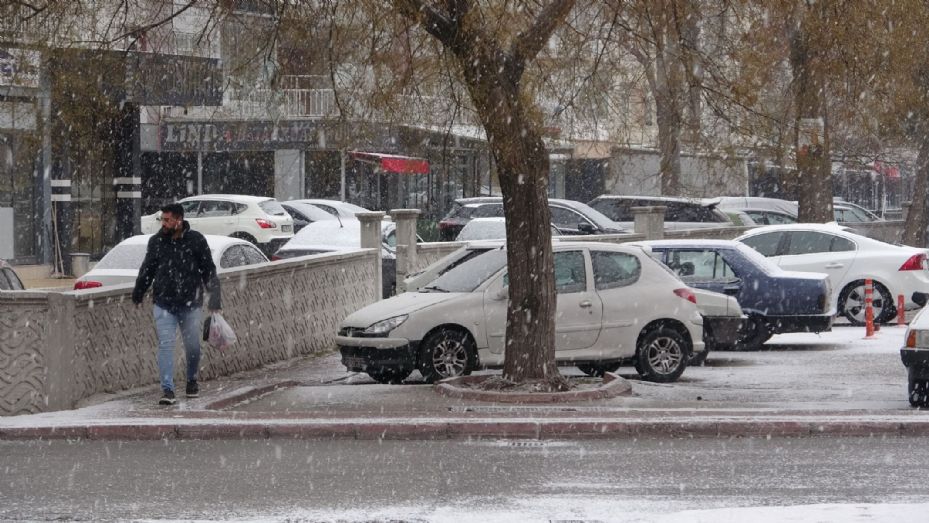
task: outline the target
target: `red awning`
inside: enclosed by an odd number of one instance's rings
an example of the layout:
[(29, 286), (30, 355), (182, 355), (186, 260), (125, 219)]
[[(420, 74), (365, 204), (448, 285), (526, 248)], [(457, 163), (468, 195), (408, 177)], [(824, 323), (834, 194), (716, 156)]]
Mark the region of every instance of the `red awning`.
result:
[(427, 174), (429, 171), (429, 164), (427, 160), (420, 158), (386, 154), (352, 151), (350, 154), (353, 159), (367, 163), (375, 164), (383, 170), (387, 172), (406, 174)]

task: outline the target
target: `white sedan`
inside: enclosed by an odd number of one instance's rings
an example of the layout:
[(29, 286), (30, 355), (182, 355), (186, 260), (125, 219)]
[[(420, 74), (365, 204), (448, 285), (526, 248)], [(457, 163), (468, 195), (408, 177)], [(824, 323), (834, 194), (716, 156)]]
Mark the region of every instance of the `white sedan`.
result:
[(865, 322), (865, 278), (873, 279), (873, 307), (875, 322), (889, 322), (896, 314), (897, 296), (904, 295), (906, 310), (920, 307), (912, 299), (912, 293), (929, 291), (929, 269), (926, 249), (893, 245), (857, 234), (847, 227), (830, 222), (829, 224), (796, 224), (759, 227), (736, 239), (754, 249), (785, 270), (816, 272), (828, 274), (833, 291), (832, 300), (839, 314), (844, 315), (852, 324), (861, 325)]
[[(147, 251), (148, 242), (152, 234), (134, 236), (122, 241), (107, 253), (92, 269), (77, 280), (74, 285), (74, 290), (80, 290), (112, 285), (135, 282)], [(268, 262), (267, 257), (254, 245), (244, 240), (216, 235), (204, 235), (210, 248), (213, 260), (219, 273), (232, 268)]]
[[(656, 382), (673, 382), (684, 372), (690, 355), (704, 351), (703, 324), (693, 291), (639, 247), (586, 242), (559, 242), (553, 246), (557, 300), (555, 333), (556, 361), (565, 365), (590, 366), (592, 371), (616, 370), (623, 361), (631, 360), (640, 376)], [(428, 382), (467, 374), (479, 366), (495, 367), (503, 365), (508, 297), (507, 286), (506, 250), (494, 249), (461, 263), (416, 292), (409, 292), (368, 306), (348, 316), (341, 324), (336, 340), (345, 366), (351, 371), (366, 372), (378, 382), (397, 383), (418, 369)]]

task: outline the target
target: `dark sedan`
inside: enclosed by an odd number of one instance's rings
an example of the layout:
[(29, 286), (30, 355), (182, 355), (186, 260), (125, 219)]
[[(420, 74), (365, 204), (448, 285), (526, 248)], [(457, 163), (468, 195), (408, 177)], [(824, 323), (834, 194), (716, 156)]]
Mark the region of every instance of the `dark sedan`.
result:
[(660, 240), (640, 243), (651, 247), (653, 255), (674, 271), (690, 286), (735, 296), (747, 318), (738, 337), (736, 349), (757, 349), (774, 334), (793, 332), (822, 332), (830, 330), (835, 312), (831, 307), (831, 290), (828, 277), (822, 274), (784, 271), (749, 247), (735, 241), (719, 240)]
[[(630, 232), (598, 211), (583, 203), (571, 200), (548, 199), (552, 224), (564, 235), (615, 234)], [(462, 229), (469, 221), (476, 218), (504, 217), (502, 197), (476, 197), (457, 199), (451, 210), (438, 224), (441, 241), (454, 241)]]

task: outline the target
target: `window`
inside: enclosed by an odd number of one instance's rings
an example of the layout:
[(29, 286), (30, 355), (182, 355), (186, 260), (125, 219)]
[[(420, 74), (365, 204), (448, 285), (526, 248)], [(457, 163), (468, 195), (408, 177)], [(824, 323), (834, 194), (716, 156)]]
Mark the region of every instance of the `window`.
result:
[(195, 215), (200, 204), (200, 201), (187, 201), (180, 204), (184, 210), (185, 215), (190, 216)]
[(197, 215), (198, 218), (205, 218), (226, 217), (234, 214), (235, 205), (231, 202), (210, 200), (207, 200), (202, 202)]
[(637, 281), (641, 273), (641, 265), (637, 257), (629, 254), (605, 251), (590, 251), (596, 290), (604, 290), (627, 286)]
[(318, 203), (314, 203), (312, 204), (335, 216), (339, 216), (339, 214), (337, 210), (333, 207), (329, 205), (326, 205)]
[(784, 224), (789, 224), (796, 223), (796, 219), (790, 215), (774, 212), (765, 212), (766, 222), (764, 223), (773, 225)]
[(830, 252), (838, 252), (855, 251), (856, 247), (855, 243), (845, 238), (837, 236), (833, 236), (832, 242), (830, 248)]
[(470, 218), (493, 217), (504, 217), (503, 204), (488, 204), (486, 205), (481, 205), (474, 208)]
[(239, 246), (242, 250), (245, 258), (246, 265), (251, 265), (256, 264), (263, 263), (268, 261), (264, 254), (255, 247), (251, 245), (241, 245)]
[(579, 251), (554, 252), (554, 272), (556, 292), (560, 294), (574, 293), (586, 291), (586, 264), (583, 252)]
[(283, 206), (276, 200), (267, 200), (258, 203), (258, 205), (263, 211), (269, 215), (276, 216), (286, 216), (287, 213)]
[(232, 245), (222, 255), (220, 261), (220, 267), (225, 269), (228, 268), (239, 267), (247, 264), (246, 256), (240, 245)]
[(15, 290), (12, 285), (7, 274), (7, 270), (3, 268), (0, 272), (0, 290)]
[(673, 250), (668, 252), (668, 266), (685, 281), (728, 281), (738, 278), (731, 267), (718, 252), (711, 250)]
[(833, 235), (810, 231), (797, 231), (787, 233), (788, 237), (787, 255), (799, 255), (828, 252), (830, 251)]
[(780, 232), (773, 232), (771, 233), (759, 234), (743, 239), (742, 243), (752, 248), (764, 256), (768, 257), (778, 255), (778, 247), (784, 233)]
[(551, 215), (553, 224), (560, 229), (571, 229), (575, 230), (579, 228), (579, 224), (584, 223), (590, 223), (582, 215), (572, 210), (560, 207), (550, 206)]

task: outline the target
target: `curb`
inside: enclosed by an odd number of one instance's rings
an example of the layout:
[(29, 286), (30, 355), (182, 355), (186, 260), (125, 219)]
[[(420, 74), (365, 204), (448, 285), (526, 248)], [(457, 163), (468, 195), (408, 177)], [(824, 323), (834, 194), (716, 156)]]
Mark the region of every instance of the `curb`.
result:
[(541, 403), (561, 403), (607, 399), (631, 392), (631, 385), (628, 381), (613, 373), (606, 372), (603, 377), (603, 385), (593, 390), (584, 390), (548, 393), (519, 393), (488, 391), (456, 386), (460, 384), (473, 384), (482, 382), (491, 376), (464, 376), (446, 379), (436, 384), (434, 389), (437, 393), (451, 398), (485, 402), (530, 404)]
[(0, 440), (74, 440), (113, 441), (278, 439), (432, 440), (491, 439), (578, 440), (598, 438), (605, 439), (624, 439), (649, 437), (700, 438), (789, 437), (851, 436), (858, 437), (901, 436), (929, 437), (929, 420), (914, 422), (888, 421), (855, 421), (739, 420), (709, 421), (705, 420), (671, 421), (556, 420), (530, 421), (515, 420), (377, 421), (359, 420), (341, 421), (314, 421), (278, 423), (259, 422), (150, 424), (128, 423), (82, 426), (16, 427), (0, 428)]

